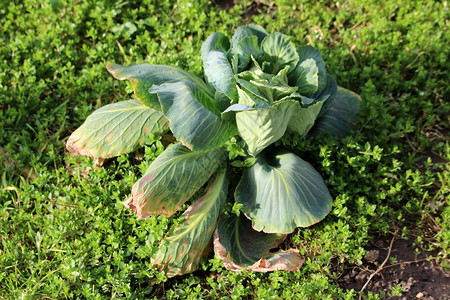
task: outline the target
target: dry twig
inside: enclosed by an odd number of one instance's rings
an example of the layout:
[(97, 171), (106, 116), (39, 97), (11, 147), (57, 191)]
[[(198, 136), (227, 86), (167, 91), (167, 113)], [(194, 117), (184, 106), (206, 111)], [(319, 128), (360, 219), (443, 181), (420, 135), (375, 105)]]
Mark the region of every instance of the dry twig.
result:
[(389, 259), (391, 254), (393, 243), (397, 234), (398, 230), (394, 233), (389, 246), (388, 253), (385, 259), (378, 269), (373, 273), (371, 274), (366, 282), (362, 288), (361, 287), (359, 299), (360, 300), (362, 299), (362, 293), (368, 285), (373, 277), (381, 271)]

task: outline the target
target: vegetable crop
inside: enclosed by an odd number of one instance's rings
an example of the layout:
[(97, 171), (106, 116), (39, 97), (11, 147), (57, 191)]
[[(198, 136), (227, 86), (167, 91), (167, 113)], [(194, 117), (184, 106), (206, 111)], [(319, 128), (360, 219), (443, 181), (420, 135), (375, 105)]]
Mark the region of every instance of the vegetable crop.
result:
[[(234, 270), (246, 269), (258, 271), (283, 270), (297, 270), (303, 261), (296, 249), (272, 252), (295, 228), (310, 226), (322, 220), (331, 210), (332, 198), (321, 176), (311, 165), (296, 154), (281, 146), (280, 138), (294, 139), (326, 132), (337, 137), (344, 137), (351, 128), (360, 100), (358, 95), (337, 86), (334, 80), (327, 72), (319, 51), (311, 46), (296, 47), (285, 35), (277, 32), (269, 34), (256, 24), (238, 28), (231, 39), (220, 33), (213, 33), (202, 45), (201, 54), (204, 65), (205, 80), (179, 68), (165, 65), (140, 64), (131, 66), (108, 64), (106, 69), (119, 80), (131, 80), (136, 98), (107, 105), (95, 111), (70, 137), (65, 147), (76, 155), (87, 155), (101, 160), (137, 150), (151, 136), (173, 135), (177, 140), (152, 162), (145, 174), (134, 184), (130, 198), (123, 204), (134, 211), (140, 220), (156, 214), (173, 215), (188, 201), (192, 203), (184, 213), (185, 221), (163, 240), (158, 251), (152, 258), (152, 263), (169, 277), (195, 271), (213, 238), (215, 252), (227, 268)], [(234, 213), (224, 210), (225, 204), (235, 199)], [(236, 187), (229, 185), (230, 176), (241, 176)], [(203, 194), (197, 199), (193, 199), (206, 184)]]

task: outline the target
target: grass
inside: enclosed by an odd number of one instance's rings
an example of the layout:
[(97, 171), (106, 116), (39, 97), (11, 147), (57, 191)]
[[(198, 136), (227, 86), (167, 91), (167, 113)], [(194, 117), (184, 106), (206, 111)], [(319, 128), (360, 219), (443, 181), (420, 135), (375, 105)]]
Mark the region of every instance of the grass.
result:
[[(447, 32), (449, 6), (446, 1), (348, 1), (341, 3), (329, 1), (241, 1), (227, 10), (210, 1), (143, 1), (139, 5), (131, 1), (27, 1), (3, 1), (0, 5), (0, 151), (0, 298), (11, 299), (112, 298), (243, 299), (353, 299), (359, 292), (340, 288), (336, 282), (347, 267), (362, 265), (367, 246), (378, 236), (390, 237), (396, 230), (402, 238), (414, 239), (417, 251), (438, 250), (437, 261), (448, 270), (450, 211), (448, 204), (450, 151), (448, 136), (449, 95), (448, 78), (449, 36)], [(357, 129), (341, 143), (325, 138), (298, 141), (293, 147), (323, 175), (334, 199), (332, 212), (324, 221), (312, 227), (296, 231), (286, 242), (286, 246), (296, 247), (307, 260), (299, 272), (250, 273), (245, 271), (236, 273), (225, 270), (219, 261), (211, 256), (203, 260), (202, 268), (192, 274), (169, 279), (149, 265), (149, 258), (157, 249), (158, 243), (176, 220), (156, 215), (140, 222), (120, 203), (128, 197), (132, 185), (163, 148), (162, 143), (148, 144), (144, 150), (109, 161), (104, 168), (90, 170), (88, 178), (82, 172), (93, 165), (89, 158), (72, 158), (64, 153), (64, 142), (94, 109), (109, 103), (130, 98), (132, 90), (127, 83), (114, 80), (105, 69), (106, 62), (129, 64), (143, 62), (176, 65), (201, 76), (200, 45), (209, 34), (218, 31), (230, 35), (236, 27), (250, 21), (290, 36), (297, 45), (310, 44), (320, 49), (329, 71), (340, 85), (361, 94), (364, 102)], [(382, 299), (387, 294), (365, 293), (367, 299)]]

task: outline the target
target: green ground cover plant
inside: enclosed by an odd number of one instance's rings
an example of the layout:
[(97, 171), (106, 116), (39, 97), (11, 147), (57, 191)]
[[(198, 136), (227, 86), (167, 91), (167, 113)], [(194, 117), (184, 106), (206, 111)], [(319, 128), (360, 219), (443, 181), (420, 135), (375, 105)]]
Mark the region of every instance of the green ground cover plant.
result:
[[(0, 8), (0, 129), (0, 297), (7, 299), (116, 298), (199, 299), (208, 298), (243, 299), (297, 298), (312, 299), (354, 299), (359, 291), (343, 289), (337, 282), (347, 268), (363, 266), (368, 246), (378, 236), (390, 237), (397, 231), (397, 238), (414, 240), (416, 252), (437, 249), (433, 259), (447, 269), (450, 214), (448, 203), (449, 176), (448, 107), (448, 3), (439, 1), (363, 1), (332, 2), (328, 1), (242, 1), (224, 8), (212, 1), (142, 1), (139, 5), (125, 1), (26, 1), (1, 1)], [(63, 153), (67, 139), (96, 109), (134, 97), (132, 84), (109, 77), (105, 67), (109, 61), (124, 65), (145, 63), (177, 66), (202, 79), (201, 44), (215, 31), (231, 36), (242, 24), (260, 24), (268, 32), (281, 32), (297, 45), (310, 45), (320, 50), (327, 71), (340, 86), (360, 94), (363, 101), (355, 129), (344, 139), (322, 136), (281, 140), (282, 144), (310, 163), (321, 174), (333, 200), (330, 214), (321, 222), (311, 227), (297, 229), (280, 245), (285, 249), (295, 248), (305, 259), (302, 269), (294, 272), (257, 273), (249, 271), (235, 272), (227, 270), (220, 259), (211, 255), (201, 259), (198, 271), (169, 279), (149, 262), (166, 234), (185, 221), (180, 212), (172, 216), (154, 215), (142, 221), (121, 204), (131, 193), (131, 187), (164, 152), (171, 142), (157, 136), (144, 141), (143, 148), (107, 161), (102, 168), (95, 168), (91, 158)], [(364, 292), (364, 299), (383, 299), (391, 292)], [(179, 209), (182, 213), (191, 203), (187, 202)]]

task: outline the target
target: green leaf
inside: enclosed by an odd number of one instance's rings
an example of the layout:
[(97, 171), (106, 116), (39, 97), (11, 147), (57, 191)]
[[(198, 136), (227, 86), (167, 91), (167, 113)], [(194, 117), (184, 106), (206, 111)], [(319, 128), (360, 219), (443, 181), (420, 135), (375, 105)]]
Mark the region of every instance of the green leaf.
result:
[(238, 85), (237, 88), (239, 97), (238, 104), (254, 108), (256, 107), (256, 103), (258, 102), (262, 102), (264, 103), (264, 107), (268, 107), (270, 105), (257, 96), (240, 88)]
[(257, 85), (249, 81), (242, 79), (236, 78), (238, 84), (237, 88), (238, 92), (238, 103), (258, 108), (270, 107), (269, 100), (264, 97), (260, 92)]
[(298, 63), (294, 71), (295, 75), (295, 85), (299, 87), (298, 92), (303, 95), (309, 96), (317, 92), (319, 88), (318, 72), (318, 68), (315, 60), (310, 58), (300, 63)]
[(247, 153), (244, 149), (245, 145), (245, 142), (239, 139), (239, 141), (236, 137), (232, 137), (226, 144), (226, 149), (228, 153), (229, 160), (232, 160), (239, 156), (247, 157)]
[(142, 146), (147, 138), (151, 135), (161, 135), (168, 131), (168, 122), (162, 113), (148, 107), (144, 105), (137, 100), (134, 99), (106, 105), (93, 112), (86, 120), (70, 137), (67, 142), (66, 147), (68, 151), (77, 155), (85, 155), (98, 158), (107, 158), (134, 151), (140, 146)]
[(338, 87), (336, 96), (329, 108), (316, 122), (310, 133), (311, 137), (323, 132), (327, 132), (336, 137), (342, 138), (346, 136), (353, 127), (353, 122), (356, 117), (359, 110), (359, 106), (362, 98), (357, 94), (342, 87)]
[(181, 82), (190, 84), (198, 87), (211, 96), (213, 96), (213, 93), (207, 85), (201, 79), (194, 75), (177, 67), (164, 65), (141, 64), (130, 66), (124, 66), (110, 63), (106, 66), (108, 70), (116, 79), (123, 80), (127, 79), (131, 81), (133, 86), (135, 95), (138, 100), (145, 105), (156, 110), (161, 111), (160, 104), (156, 95), (149, 93), (149, 89), (154, 85), (158, 85), (163, 83), (176, 82)]
[(295, 48), (293, 44), (289, 41), (287, 37), (280, 33), (276, 32), (267, 36), (263, 41), (261, 45), (262, 50), (264, 54), (259, 61), (265, 61), (270, 63), (270, 68), (269, 73), (275, 74), (287, 66), (289, 66), (291, 69), (295, 67), (299, 60), (299, 57)]
[(162, 214), (170, 216), (174, 213), (201, 187), (207, 182), (210, 177), (216, 170), (226, 160), (226, 152), (223, 148), (205, 152), (194, 152), (179, 144), (171, 144), (164, 152), (153, 161), (146, 172), (134, 185), (132, 189), (132, 196), (123, 204), (137, 213), (137, 218), (141, 219), (145, 219), (154, 214)]
[(229, 52), (227, 56), (230, 61), (233, 73), (236, 74), (238, 73), (239, 69), (239, 55), (237, 53), (232, 55), (231, 56), (231, 52), (230, 54)]
[[(290, 67), (286, 67), (275, 75), (264, 73), (259, 70), (241, 72), (241, 73), (237, 75), (237, 81), (244, 89), (250, 93), (258, 98), (264, 99), (265, 102), (272, 103), (280, 100), (295, 93), (298, 89), (298, 87), (292, 87), (288, 85), (286, 73)], [(240, 101), (242, 97), (238, 90)]]
[(231, 100), (224, 94), (216, 90), (214, 97), (215, 104), (217, 108), (220, 112), (222, 112), (231, 105)]
[(224, 265), (227, 269), (235, 271), (241, 270), (244, 268), (250, 271), (255, 271), (264, 272), (278, 270), (297, 271), (301, 266), (304, 261), (300, 256), (297, 250), (279, 251), (271, 254), (270, 250), (277, 247), (285, 239), (286, 235), (282, 234), (271, 234), (255, 231), (252, 227), (251, 221), (242, 214), (238, 216), (234, 214), (228, 214), (220, 217), (214, 240), (214, 249), (219, 258), (223, 260)]
[[(281, 70), (274, 76), (270, 79), (270, 85), (275, 86), (282, 86), (287, 87), (289, 86), (288, 81), (287, 74), (289, 70), (289, 67), (287, 66)], [(295, 90), (297, 90), (296, 87)]]
[(194, 86), (195, 87), (190, 87), (190, 90), (197, 101), (202, 105), (209, 111), (213, 113), (218, 116), (221, 115), (221, 109), (217, 106), (221, 103), (217, 101), (218, 99), (211, 97), (207, 94), (202, 91), (204, 90), (199, 89)]
[(279, 102), (271, 106), (266, 108), (241, 111), (236, 113), (236, 122), (239, 133), (243, 140), (247, 143), (249, 154), (255, 156), (268, 146), (282, 137), (285, 132), (292, 115), (296, 110), (299, 105), (298, 101), (290, 100)]
[(244, 160), (236, 160), (232, 162), (231, 163), (232, 166), (240, 168), (245, 168), (253, 166), (256, 162), (258, 160), (254, 157), (249, 157)]
[(185, 218), (185, 222), (176, 228), (174, 233), (165, 238), (161, 243), (157, 252), (150, 262), (161, 271), (164, 271), (167, 277), (185, 274), (195, 271), (199, 264), (200, 260), (204, 255), (205, 250), (208, 246), (214, 233), (219, 215), (226, 202), (228, 183), (226, 168), (222, 168), (218, 172), (217, 176), (209, 182), (205, 195), (195, 201), (184, 213)]
[(203, 63), (206, 63), (207, 58), (210, 52), (214, 50), (215, 50), (226, 53), (229, 50), (230, 46), (230, 42), (228, 37), (221, 33), (212, 33), (205, 41), (202, 45), (201, 48), (201, 56)]
[(238, 54), (238, 72), (243, 71), (247, 67), (251, 60), (252, 55), (256, 60), (260, 56), (261, 52), (258, 44), (258, 40), (257, 36), (248, 36), (241, 39), (230, 51), (230, 55)]
[[(301, 64), (307, 60), (312, 59), (313, 59), (317, 68), (317, 73), (318, 91), (321, 91), (326, 86), (327, 82), (327, 77), (325, 65), (323, 61), (319, 50), (311, 46), (307, 45), (298, 48), (299, 62), (298, 64)], [(294, 81), (297, 83), (298, 79)]]
[(290, 96), (296, 92), (298, 88), (297, 87), (283, 86), (269, 84), (261, 83), (256, 81), (252, 81), (249, 83), (256, 87), (258, 91), (262, 98), (266, 99), (269, 103), (273, 103), (280, 100), (285, 99)]
[(288, 128), (301, 136), (305, 136), (313, 126), (320, 111), (324, 102), (322, 101), (311, 105), (307, 107), (296, 106), (291, 118), (289, 121)]
[(234, 124), (223, 119), (219, 116), (208, 110), (202, 103), (214, 101), (213, 99), (206, 100), (201, 98), (208, 98), (209, 96), (201, 90), (181, 82), (175, 83), (168, 83), (152, 87), (151, 91), (158, 93), (159, 98), (164, 114), (169, 121), (170, 128), (176, 138), (185, 146), (194, 151), (202, 151), (216, 148), (222, 146), (228, 139), (236, 134), (236, 128)]
[(319, 117), (323, 115), (328, 109), (329, 107), (333, 102), (335, 98), (337, 91), (337, 86), (336, 82), (331, 76), (327, 75), (327, 83), (324, 89), (318, 92), (311, 97), (314, 99), (318, 99), (315, 101), (324, 101), (324, 103), (320, 113), (319, 112)]
[(226, 120), (233, 121), (235, 121), (235, 116), (236, 112), (247, 110), (252, 110), (253, 108), (249, 106), (241, 104), (234, 104), (230, 106), (226, 109), (226, 110), (222, 112), (222, 118)]
[(249, 106), (241, 104), (233, 104), (225, 110), (222, 114), (224, 114), (230, 112), (235, 112), (247, 110), (252, 110), (253, 108)]
[(258, 45), (262, 45), (261, 44), (264, 39), (268, 34), (267, 33), (261, 26), (253, 24), (249, 24), (251, 25), (242, 26), (238, 27), (232, 37), (232, 48), (235, 48), (242, 39), (246, 37), (256, 36), (258, 40)]
[(316, 170), (308, 163), (289, 151), (282, 149), (273, 152), (259, 154), (257, 163), (252, 167), (244, 171), (243, 176), (236, 189), (235, 194), (236, 202), (244, 205), (242, 210), (253, 222), (253, 228), (258, 231), (263, 231), (267, 233), (277, 233), (288, 234), (298, 227), (306, 227), (316, 223), (323, 219), (330, 212), (332, 199), (322, 178)]
[(136, 25), (131, 22), (125, 22), (127, 23), (117, 25), (112, 27), (110, 31), (116, 34), (116, 38), (119, 37), (123, 37), (127, 39), (129, 39), (137, 30), (137, 29)]
[(204, 67), (205, 75), (208, 82), (216, 89), (220, 92), (228, 96), (233, 103), (237, 102), (237, 97), (236, 82), (232, 68), (228, 61), (225, 53), (218, 51), (211, 51), (208, 55), (205, 62)]

